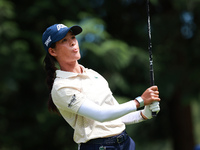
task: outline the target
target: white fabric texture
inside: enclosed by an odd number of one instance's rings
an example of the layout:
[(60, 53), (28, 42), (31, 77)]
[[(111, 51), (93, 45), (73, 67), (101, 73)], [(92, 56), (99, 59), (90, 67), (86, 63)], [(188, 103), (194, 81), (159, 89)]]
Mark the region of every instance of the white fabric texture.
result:
[(137, 110), (135, 103), (132, 99), (131, 101), (121, 104), (112, 106), (106, 106), (102, 107), (90, 101), (86, 101), (88, 100), (84, 101), (79, 110), (78, 113), (79, 114), (81, 115), (97, 121), (103, 122), (106, 121), (110, 121), (121, 117), (129, 113)]
[(142, 115), (141, 117), (141, 111), (135, 111), (137, 112), (133, 112), (126, 115), (121, 118), (123, 120), (121, 121), (128, 125), (131, 124), (138, 123), (143, 121), (146, 119), (143, 119)]

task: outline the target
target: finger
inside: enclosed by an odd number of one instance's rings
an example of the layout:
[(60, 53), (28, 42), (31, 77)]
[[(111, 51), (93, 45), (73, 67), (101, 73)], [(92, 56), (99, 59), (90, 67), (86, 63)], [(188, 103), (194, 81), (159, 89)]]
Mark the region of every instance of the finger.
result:
[(155, 95), (152, 97), (156, 98), (159, 98), (159, 95)]
[(154, 96), (152, 95), (159, 95), (159, 91), (155, 91), (151, 90), (149, 91), (150, 95)]
[(160, 111), (160, 109), (159, 102), (156, 102), (152, 103), (149, 107), (151, 111), (156, 112)]
[(151, 86), (150, 89), (154, 91), (158, 91), (158, 87), (156, 86)]
[(160, 102), (158, 101), (161, 101), (159, 97), (155, 97), (155, 95), (152, 99), (152, 100)]
[(159, 95), (159, 91), (154, 91), (154, 94)]
[(153, 102), (153, 103), (148, 106), (150, 107), (154, 107), (160, 104), (158, 101), (157, 101)]
[(150, 109), (157, 108), (155, 107), (159, 107), (159, 102), (155, 102), (149, 105)]
[(156, 97), (157, 99), (159, 96), (160, 95), (153, 93), (150, 94), (152, 98)]
[(152, 112), (156, 112), (160, 111), (160, 107), (157, 107), (153, 109), (152, 108)]
[(152, 111), (156, 111), (160, 110), (159, 104), (158, 106), (150, 107), (151, 112)]

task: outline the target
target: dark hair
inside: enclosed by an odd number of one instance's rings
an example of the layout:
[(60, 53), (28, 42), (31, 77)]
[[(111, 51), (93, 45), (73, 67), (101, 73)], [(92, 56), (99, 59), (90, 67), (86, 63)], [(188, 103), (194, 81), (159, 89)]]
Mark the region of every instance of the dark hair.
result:
[[(44, 63), (45, 67), (44, 65), (47, 75), (46, 81), (49, 91), (48, 107), (49, 112), (50, 111), (55, 112), (59, 114), (59, 112), (57, 108), (53, 102), (51, 94), (52, 87), (55, 79), (55, 72), (57, 69), (55, 65), (56, 61), (56, 59), (47, 52), (46, 56), (44, 60)], [(54, 42), (51, 46), (51, 48), (55, 48), (55, 44)]]

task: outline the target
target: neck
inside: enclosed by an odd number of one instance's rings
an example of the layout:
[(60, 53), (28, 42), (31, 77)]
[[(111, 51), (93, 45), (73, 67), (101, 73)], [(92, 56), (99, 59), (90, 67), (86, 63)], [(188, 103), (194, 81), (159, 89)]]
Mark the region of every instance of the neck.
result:
[(81, 67), (78, 63), (77, 60), (76, 62), (64, 64), (65, 65), (60, 65), (60, 69), (63, 71), (65, 71), (77, 73), (82, 73), (82, 71)]

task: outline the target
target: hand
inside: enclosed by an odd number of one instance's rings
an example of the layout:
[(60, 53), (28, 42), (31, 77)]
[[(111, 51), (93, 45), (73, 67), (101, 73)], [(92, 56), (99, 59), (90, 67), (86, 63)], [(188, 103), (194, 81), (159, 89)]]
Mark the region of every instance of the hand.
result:
[(141, 96), (144, 101), (144, 105), (149, 105), (154, 102), (156, 101), (160, 101), (158, 87), (156, 86), (152, 86), (146, 90)]
[(141, 112), (142, 117), (145, 119), (151, 119), (152, 117), (152, 112), (156, 112), (156, 114), (158, 114), (160, 110), (159, 102), (155, 102), (151, 104), (146, 106), (145, 107)]

